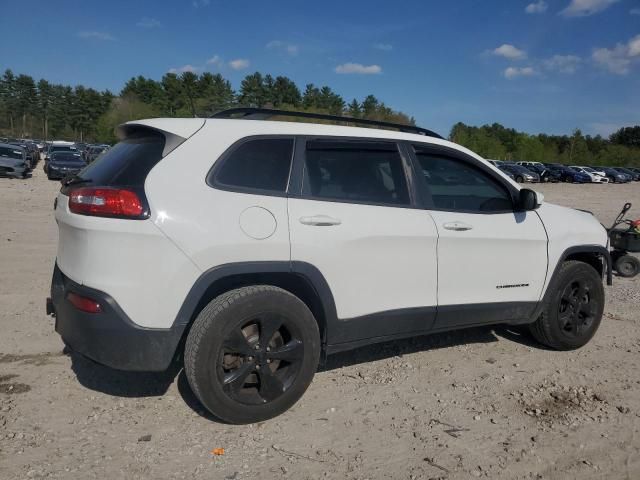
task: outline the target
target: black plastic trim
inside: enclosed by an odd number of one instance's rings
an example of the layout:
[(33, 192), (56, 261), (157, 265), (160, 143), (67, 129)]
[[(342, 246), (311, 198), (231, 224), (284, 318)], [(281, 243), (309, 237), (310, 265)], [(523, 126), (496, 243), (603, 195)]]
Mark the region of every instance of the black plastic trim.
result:
[(568, 248), (563, 252), (554, 268), (553, 272), (549, 278), (546, 289), (536, 309), (532, 315), (531, 323), (536, 321), (549, 301), (550, 297), (552, 293), (550, 289), (555, 279), (562, 264), (572, 255), (583, 253), (595, 254), (602, 257), (603, 261), (604, 273), (608, 287), (612, 285), (612, 261), (610, 251), (601, 245), (591, 245), (590, 244), (573, 246)]
[(227, 119), (237, 118), (242, 119), (263, 120), (275, 116), (329, 120), (339, 122), (373, 126), (389, 128), (393, 128), (406, 133), (414, 133), (441, 139), (444, 138), (433, 131), (416, 126), (367, 119), (363, 119), (345, 116), (323, 114), (311, 112), (303, 112), (272, 109), (245, 107), (240, 107), (224, 110), (213, 114), (208, 118)]
[[(136, 371), (164, 371), (170, 366), (184, 331), (185, 325), (175, 325), (168, 329), (145, 328), (133, 323), (113, 298), (104, 292), (78, 284), (65, 276), (56, 264), (52, 278), (51, 299), (47, 303), (47, 311), (54, 314), (56, 318), (55, 328), (65, 343), (73, 350), (99, 363), (119, 370)], [(85, 313), (75, 308), (66, 298), (69, 291), (98, 301), (102, 309), (101, 313)]]

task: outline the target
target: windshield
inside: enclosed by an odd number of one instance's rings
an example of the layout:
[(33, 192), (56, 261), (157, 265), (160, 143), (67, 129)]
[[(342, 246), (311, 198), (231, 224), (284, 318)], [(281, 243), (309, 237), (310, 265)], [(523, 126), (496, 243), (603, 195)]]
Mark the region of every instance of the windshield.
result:
[(23, 151), (21, 150), (9, 147), (0, 147), (0, 155), (1, 157), (17, 159), (22, 160), (23, 158)]
[(65, 151), (77, 151), (77, 148), (74, 146), (51, 146), (50, 148), (50, 152)]
[(69, 152), (55, 152), (51, 157), (51, 162), (63, 162), (80, 163), (85, 164), (80, 154)]
[(595, 170), (589, 167), (583, 167), (583, 171), (584, 170), (590, 173), (595, 173)]

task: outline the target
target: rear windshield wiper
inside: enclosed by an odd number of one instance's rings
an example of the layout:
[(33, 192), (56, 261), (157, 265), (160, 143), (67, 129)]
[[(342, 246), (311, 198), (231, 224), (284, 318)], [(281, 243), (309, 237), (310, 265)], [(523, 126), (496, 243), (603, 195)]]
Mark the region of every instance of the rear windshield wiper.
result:
[(93, 181), (92, 179), (80, 177), (76, 175), (63, 182), (63, 186), (67, 186), (75, 184), (89, 183)]

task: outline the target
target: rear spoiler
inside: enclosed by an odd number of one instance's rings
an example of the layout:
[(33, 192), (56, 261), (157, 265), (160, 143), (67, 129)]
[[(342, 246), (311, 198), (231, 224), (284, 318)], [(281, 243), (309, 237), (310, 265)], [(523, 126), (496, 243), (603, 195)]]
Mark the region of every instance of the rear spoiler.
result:
[(117, 127), (116, 131), (119, 139), (123, 139), (137, 132), (151, 130), (163, 134), (165, 138), (165, 147), (163, 151), (163, 157), (168, 154), (203, 127), (205, 123), (205, 119), (189, 118), (157, 118), (155, 119), (147, 119), (128, 122)]

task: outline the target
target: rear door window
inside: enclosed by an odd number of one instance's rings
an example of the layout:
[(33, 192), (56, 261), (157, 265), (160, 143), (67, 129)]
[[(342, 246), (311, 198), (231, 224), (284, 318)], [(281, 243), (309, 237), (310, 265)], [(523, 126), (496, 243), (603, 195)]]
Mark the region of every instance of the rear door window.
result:
[(249, 190), (255, 190), (259, 193), (286, 193), (293, 154), (293, 148), (294, 142), (293, 138), (261, 138), (246, 141), (230, 151), (228, 155), (220, 159), (220, 165), (214, 169), (208, 181), (210, 185), (221, 187), (225, 189), (244, 191)]
[(308, 197), (359, 203), (399, 205), (408, 205), (410, 201), (403, 163), (396, 144), (391, 142), (326, 140), (311, 140), (306, 143), (304, 180), (303, 193)]

